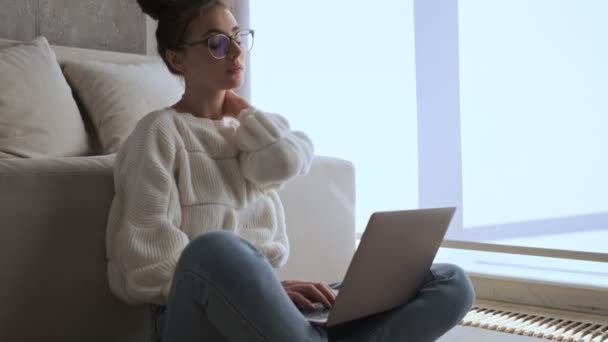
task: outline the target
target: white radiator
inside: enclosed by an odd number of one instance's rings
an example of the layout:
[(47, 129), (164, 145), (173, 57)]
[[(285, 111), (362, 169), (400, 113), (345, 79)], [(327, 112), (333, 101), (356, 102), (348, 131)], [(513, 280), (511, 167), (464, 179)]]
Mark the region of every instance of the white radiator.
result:
[(608, 342), (608, 317), (574, 312), (567, 312), (537, 307), (478, 300), (475, 305), (465, 317), (461, 323), (462, 325), (521, 335), (542, 338), (546, 340), (576, 342)]

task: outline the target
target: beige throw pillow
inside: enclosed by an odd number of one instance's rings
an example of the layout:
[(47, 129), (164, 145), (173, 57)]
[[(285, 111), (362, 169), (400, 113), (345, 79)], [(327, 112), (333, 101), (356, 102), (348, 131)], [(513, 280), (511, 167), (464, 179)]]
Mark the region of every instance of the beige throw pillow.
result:
[(0, 49), (0, 158), (12, 158), (19, 157), (26, 158), (80, 156), (90, 154), (90, 149), (87, 134), (83, 120), (69, 86), (62, 73), (55, 54), (44, 37), (39, 37), (32, 41)]
[(87, 61), (79, 62), (65, 62), (64, 73), (84, 106), (97, 132), (104, 154), (115, 153), (126, 139), (141, 118), (152, 111), (172, 105), (180, 99), (184, 90), (181, 80), (170, 73), (165, 65), (159, 59), (158, 63), (153, 62), (137, 64), (117, 64)]

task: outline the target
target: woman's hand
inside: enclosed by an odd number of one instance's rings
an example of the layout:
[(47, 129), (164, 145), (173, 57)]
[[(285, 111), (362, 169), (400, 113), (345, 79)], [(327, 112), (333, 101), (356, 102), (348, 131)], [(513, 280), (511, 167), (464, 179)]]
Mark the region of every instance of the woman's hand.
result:
[(222, 116), (232, 116), (236, 117), (241, 111), (250, 107), (250, 105), (246, 99), (238, 95), (232, 90), (227, 90), (225, 94), (224, 101), (222, 108)]
[(312, 310), (315, 308), (312, 303), (321, 303), (326, 308), (331, 308), (335, 302), (336, 296), (333, 290), (328, 285), (317, 282), (293, 281), (282, 281), (281, 283), (290, 298), (298, 308), (306, 310)]

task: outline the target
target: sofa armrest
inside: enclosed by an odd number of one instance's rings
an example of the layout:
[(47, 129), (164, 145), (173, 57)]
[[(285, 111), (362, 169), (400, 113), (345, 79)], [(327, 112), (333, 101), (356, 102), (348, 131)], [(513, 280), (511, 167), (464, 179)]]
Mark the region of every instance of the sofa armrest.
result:
[(285, 207), (287, 228), (291, 251), (287, 264), (277, 271), (280, 279), (304, 280), (330, 282), (341, 281), (355, 249), (355, 170), (350, 162), (335, 158), (317, 156), (308, 175), (297, 178), (288, 184), (279, 193)]
[(114, 155), (103, 156), (48, 159), (0, 159), (0, 283), (0, 341), (18, 341), (50, 340), (59, 341), (149, 341), (148, 332), (149, 320), (147, 307), (131, 307), (114, 297), (109, 290), (106, 273), (105, 242), (105, 228), (113, 193), (112, 171)]

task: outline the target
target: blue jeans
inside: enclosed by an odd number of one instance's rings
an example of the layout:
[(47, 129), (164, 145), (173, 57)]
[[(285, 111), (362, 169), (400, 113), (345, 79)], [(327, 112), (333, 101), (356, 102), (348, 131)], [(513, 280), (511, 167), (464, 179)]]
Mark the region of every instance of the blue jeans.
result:
[(207, 233), (192, 241), (182, 253), (176, 268), (167, 306), (152, 306), (152, 341), (157, 342), (222, 341), (246, 342), (397, 341), (412, 341), (417, 342), (434, 341), (458, 323), (472, 306), (475, 294), (469, 279), (461, 268), (448, 264), (434, 264), (418, 295), (409, 302), (392, 310), (326, 329), (309, 323), (286, 294), (266, 257), (261, 254), (250, 244), (232, 233), (219, 231)]

